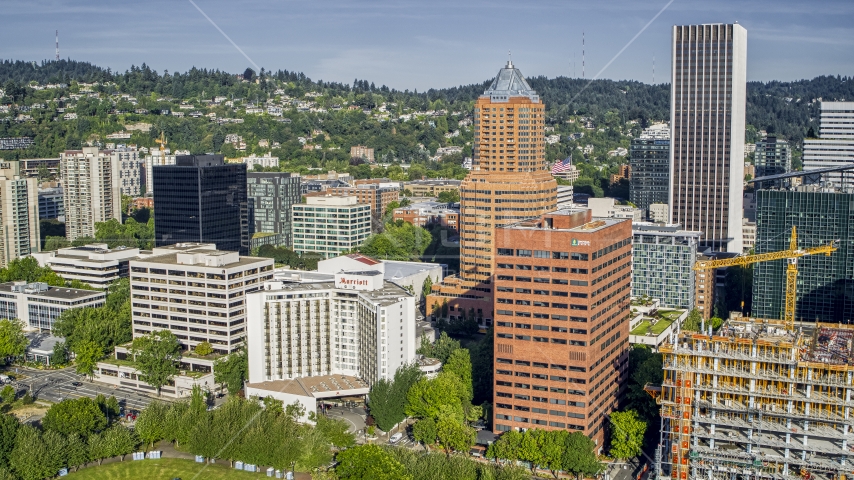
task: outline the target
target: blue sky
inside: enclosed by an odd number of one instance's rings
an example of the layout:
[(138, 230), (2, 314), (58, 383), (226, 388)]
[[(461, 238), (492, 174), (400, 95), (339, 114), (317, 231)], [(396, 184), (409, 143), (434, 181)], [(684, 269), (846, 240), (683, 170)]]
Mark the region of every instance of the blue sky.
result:
[[(854, 75), (854, 0), (795, 1), (674, 0), (634, 41), (630, 42), (671, 0), (535, 0), (389, 1), (297, 0), (275, 1), (243, 0), (193, 0), (256, 64), (267, 69), (301, 71), (313, 78), (350, 83), (355, 77), (401, 89), (439, 88), (484, 81), (494, 75), (511, 50), (514, 62), (526, 76), (582, 76), (582, 30), (586, 40), (586, 77), (629, 79), (652, 83), (655, 57), (655, 82), (669, 81), (671, 25), (738, 21), (748, 30), (748, 80), (795, 80), (825, 74)], [(187, 0), (113, 1), (73, 0), (4, 0), (0, 34), (0, 59), (42, 60), (54, 57), (54, 30), (59, 29), (61, 56), (122, 70), (144, 62), (156, 70), (184, 71), (193, 66), (240, 72), (252, 64)], [(623, 53), (606, 66), (624, 46)]]

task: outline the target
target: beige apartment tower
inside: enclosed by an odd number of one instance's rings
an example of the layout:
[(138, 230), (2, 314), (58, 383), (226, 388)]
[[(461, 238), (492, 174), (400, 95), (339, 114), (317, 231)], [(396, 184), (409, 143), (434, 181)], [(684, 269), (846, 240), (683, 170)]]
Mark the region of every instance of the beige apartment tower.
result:
[(38, 208), (38, 182), (36, 178), (26, 178), (20, 175), (20, 166), (18, 161), (0, 162), (0, 267), (6, 267), (10, 261), (39, 251), (40, 239)]
[(95, 237), (95, 223), (108, 221), (112, 218), (121, 221), (121, 205), (120, 164), (113, 157), (110, 151), (102, 151), (95, 147), (83, 147), (82, 150), (68, 150), (60, 154), (61, 161), (60, 168), (65, 193), (66, 237), (70, 242), (80, 237)]
[(672, 47), (670, 184), (670, 223), (678, 223), (686, 230), (703, 232), (701, 243), (718, 251), (742, 253), (742, 198), (745, 118), (747, 33), (738, 23), (673, 26)]

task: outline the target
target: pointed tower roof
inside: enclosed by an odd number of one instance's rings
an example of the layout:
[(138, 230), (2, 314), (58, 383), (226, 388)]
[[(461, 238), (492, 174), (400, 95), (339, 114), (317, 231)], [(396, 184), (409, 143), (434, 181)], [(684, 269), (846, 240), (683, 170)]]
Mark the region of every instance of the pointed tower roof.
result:
[(517, 97), (522, 96), (529, 97), (533, 102), (538, 103), (539, 98), (536, 92), (532, 89), (518, 69), (508, 60), (507, 64), (498, 73), (489, 88), (484, 92), (484, 96), (488, 96), (495, 102), (507, 101), (511, 97)]

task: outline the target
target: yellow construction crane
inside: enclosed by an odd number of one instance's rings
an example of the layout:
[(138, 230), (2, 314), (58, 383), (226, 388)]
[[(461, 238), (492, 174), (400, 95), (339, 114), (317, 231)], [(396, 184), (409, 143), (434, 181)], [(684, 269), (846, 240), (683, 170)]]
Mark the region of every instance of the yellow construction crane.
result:
[(155, 139), (155, 142), (160, 144), (159, 151), (160, 149), (161, 158), (161, 162), (165, 157), (164, 158), (165, 152), (165, 147), (168, 142), (165, 138), (165, 135), (163, 131), (161, 131), (161, 135), (159, 139)]
[(784, 321), (786, 328), (790, 331), (794, 330), (797, 291), (796, 290), (798, 270), (797, 265), (797, 259), (804, 256), (822, 254), (828, 255), (837, 250), (833, 243), (827, 245), (800, 249), (797, 244), (797, 235), (795, 226), (793, 226), (790, 241), (790, 246), (788, 250), (751, 255), (744, 255), (728, 259), (705, 261), (698, 261), (693, 268), (696, 271), (713, 269), (721, 267), (742, 266), (762, 262), (784, 259), (788, 259), (788, 265), (786, 273)]

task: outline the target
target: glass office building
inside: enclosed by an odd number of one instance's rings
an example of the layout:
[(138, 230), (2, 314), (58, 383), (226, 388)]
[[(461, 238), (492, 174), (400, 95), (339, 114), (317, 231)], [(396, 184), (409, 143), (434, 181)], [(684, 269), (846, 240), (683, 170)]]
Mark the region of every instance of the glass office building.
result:
[(219, 250), (236, 251), (243, 255), (249, 255), (249, 237), (247, 187), (247, 174), (245, 164), (225, 164), (222, 155), (189, 155), (176, 157), (176, 165), (153, 166), (154, 205), (156, 209), (155, 232), (155, 245), (159, 247), (184, 242), (214, 243)]
[[(756, 223), (757, 231), (755, 250), (758, 254), (788, 249), (792, 225), (797, 228), (799, 247), (815, 247), (836, 241), (837, 250), (829, 256), (821, 255), (804, 256), (798, 259), (796, 321), (850, 323), (854, 317), (854, 193), (813, 186), (785, 189), (761, 189), (756, 191), (757, 203)], [(752, 315), (759, 318), (783, 319), (786, 260), (754, 264)]]
[(640, 137), (632, 140), (630, 148), (630, 164), (631, 168), (630, 189), (630, 201), (639, 208), (646, 211), (651, 204), (665, 204), (669, 202), (670, 137), (669, 126), (665, 124), (658, 124), (644, 130)]
[(252, 248), (265, 244), (290, 247), (293, 245), (291, 228), (292, 207), (301, 201), (301, 177), (287, 173), (255, 172), (247, 172), (248, 189), (250, 241)]

